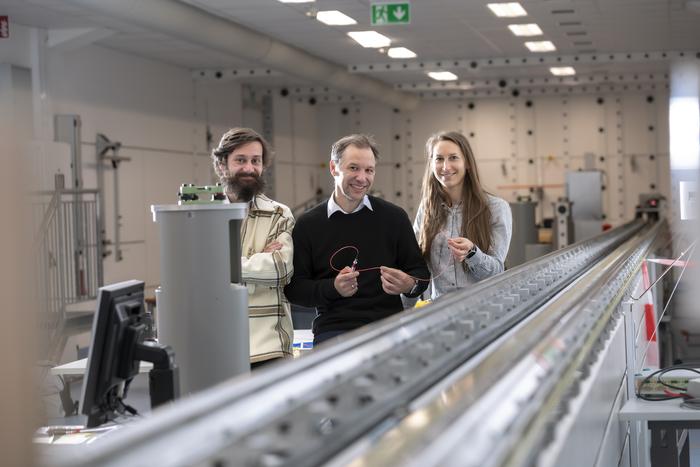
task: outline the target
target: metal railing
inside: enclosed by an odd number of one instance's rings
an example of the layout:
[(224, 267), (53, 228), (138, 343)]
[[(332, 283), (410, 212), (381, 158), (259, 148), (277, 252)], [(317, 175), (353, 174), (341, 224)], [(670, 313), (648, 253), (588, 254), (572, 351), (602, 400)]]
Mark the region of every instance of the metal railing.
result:
[(40, 350), (47, 360), (56, 361), (60, 356), (65, 338), (66, 325), (70, 319), (66, 313), (68, 307), (72, 304), (94, 300), (97, 296), (98, 288), (103, 284), (102, 245), (99, 223), (99, 209), (98, 190), (76, 190), (56, 189), (58, 190), (37, 193), (32, 208), (33, 219), (36, 226), (34, 241), (34, 250), (36, 295), (40, 308), (40, 322), (46, 348)]

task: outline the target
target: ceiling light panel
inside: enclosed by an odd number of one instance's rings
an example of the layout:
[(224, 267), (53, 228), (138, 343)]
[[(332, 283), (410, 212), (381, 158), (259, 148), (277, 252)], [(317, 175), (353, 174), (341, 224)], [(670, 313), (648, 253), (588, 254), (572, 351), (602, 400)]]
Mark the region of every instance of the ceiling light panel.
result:
[(327, 11), (320, 11), (316, 13), (316, 19), (321, 22), (328, 25), (335, 26), (341, 26), (358, 24), (356, 20), (337, 10), (329, 10)]
[(575, 69), (572, 67), (568, 66), (566, 67), (551, 67), (550, 70), (551, 73), (556, 76), (572, 76), (576, 74)]
[(542, 35), (543, 33), (541, 29), (537, 24), (533, 23), (527, 24), (512, 24), (508, 26), (512, 33), (517, 36), (525, 36), (525, 37)]
[(279, 2), (284, 3), (311, 3), (316, 1), (314, 0), (278, 0)]
[(414, 58), (417, 56), (414, 52), (407, 48), (403, 47), (393, 47), (388, 50), (387, 54), (390, 58), (399, 59), (407, 59)]
[(555, 45), (550, 41), (529, 41), (525, 42), (525, 46), (532, 52), (538, 53), (555, 51), (556, 49)]
[(389, 47), (391, 44), (391, 40), (387, 37), (374, 31), (355, 31), (346, 33), (363, 47), (368, 48), (376, 48)]
[(435, 80), (440, 81), (453, 81), (458, 79), (457, 75), (451, 72), (447, 71), (443, 71), (441, 72), (429, 72), (427, 73), (429, 77)]
[(511, 2), (507, 3), (491, 3), (487, 4), (488, 8), (498, 17), (516, 17), (527, 16), (527, 13), (520, 3), (516, 2)]

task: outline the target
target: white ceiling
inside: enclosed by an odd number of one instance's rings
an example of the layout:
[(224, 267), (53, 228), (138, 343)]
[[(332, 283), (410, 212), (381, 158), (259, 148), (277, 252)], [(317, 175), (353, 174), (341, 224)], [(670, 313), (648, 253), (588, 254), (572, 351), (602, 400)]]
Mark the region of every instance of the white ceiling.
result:
[[(394, 85), (429, 82), (422, 68), (411, 71), (376, 71), (394, 60), (374, 49), (363, 49), (346, 35), (346, 31), (373, 29), (391, 38), (393, 46), (406, 46), (419, 55), (411, 63), (443, 63), (447, 67), (456, 60), (463, 62), (461, 67), (451, 67), (461, 80), (548, 76), (548, 66), (464, 67), (469, 60), (538, 57), (544, 54), (531, 54), (523, 45), (525, 39), (516, 37), (506, 28), (510, 23), (536, 22), (544, 32), (542, 39), (553, 41), (558, 50), (546, 56), (571, 56), (629, 52), (682, 51), (700, 52), (700, 0), (525, 0), (521, 2), (530, 15), (515, 21), (495, 17), (486, 6), (485, 0), (412, 0), (411, 5), (411, 25), (371, 27), (370, 22), (370, 0), (321, 0), (306, 4), (283, 4), (275, 0), (181, 0), (187, 3), (303, 50), (310, 54), (351, 69), (355, 65), (374, 78)], [(0, 15), (9, 15), (11, 23), (50, 29), (79, 28), (107, 28), (114, 34), (98, 40), (95, 44), (194, 70), (261, 68), (260, 64), (248, 62), (231, 55), (206, 49), (198, 45), (157, 33), (76, 7), (68, 0), (0, 0)], [(619, 62), (576, 64), (578, 75), (635, 72), (664, 73), (668, 64), (658, 60), (632, 60), (624, 63)], [(308, 15), (315, 10), (339, 10), (357, 20), (359, 25), (338, 27), (325, 26)], [(366, 69), (369, 64), (376, 64), (374, 72)], [(280, 82), (274, 76), (269, 82)]]

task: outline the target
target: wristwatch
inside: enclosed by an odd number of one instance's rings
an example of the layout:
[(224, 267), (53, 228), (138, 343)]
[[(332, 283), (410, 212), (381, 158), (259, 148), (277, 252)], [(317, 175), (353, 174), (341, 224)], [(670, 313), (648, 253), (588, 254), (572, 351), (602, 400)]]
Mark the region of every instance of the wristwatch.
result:
[(476, 254), (477, 250), (477, 249), (476, 245), (473, 245), (471, 249), (468, 252), (465, 257), (465, 259), (468, 259), (472, 257)]

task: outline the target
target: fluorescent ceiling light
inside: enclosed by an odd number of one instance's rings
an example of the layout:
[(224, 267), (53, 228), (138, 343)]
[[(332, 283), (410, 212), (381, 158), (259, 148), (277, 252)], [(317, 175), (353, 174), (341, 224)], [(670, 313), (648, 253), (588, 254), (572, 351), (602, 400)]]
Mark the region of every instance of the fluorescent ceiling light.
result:
[(512, 24), (507, 27), (512, 31), (514, 35), (519, 36), (533, 36), (542, 35), (543, 33), (540, 27), (537, 24), (532, 23), (528, 24)]
[(555, 45), (550, 41), (532, 41), (528, 42), (525, 42), (525, 46), (532, 52), (548, 52), (556, 50)]
[(405, 59), (414, 58), (417, 56), (414, 52), (407, 48), (403, 47), (391, 47), (387, 53), (389, 57), (397, 59)]
[(327, 11), (320, 11), (316, 13), (316, 19), (321, 22), (328, 25), (335, 26), (352, 25), (357, 24), (357, 21), (350, 17), (337, 10), (331, 10)]
[(363, 47), (368, 48), (378, 48), (387, 47), (391, 45), (391, 40), (387, 37), (374, 31), (357, 31), (353, 32), (348, 32), (348, 35), (357, 42)]
[(315, 2), (315, 0), (278, 0), (279, 2), (284, 3), (308, 3)]
[(551, 67), (550, 70), (551, 73), (556, 76), (571, 76), (576, 74), (574, 67), (566, 66), (564, 67)]
[(447, 71), (443, 71), (441, 72), (429, 72), (427, 73), (429, 77), (435, 80), (440, 81), (453, 81), (458, 79), (458, 78), (454, 73)]
[(498, 17), (515, 17), (526, 16), (527, 13), (520, 3), (516, 2), (511, 2), (507, 3), (491, 3), (487, 4), (488, 8)]

